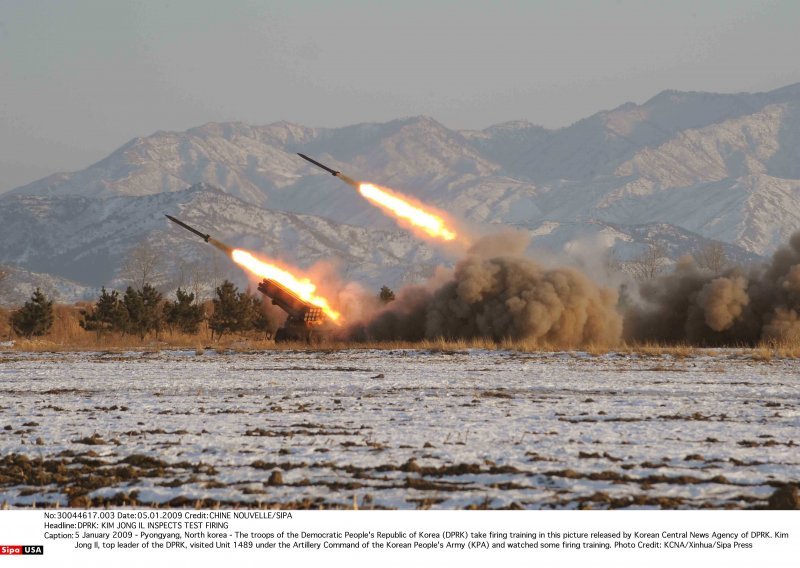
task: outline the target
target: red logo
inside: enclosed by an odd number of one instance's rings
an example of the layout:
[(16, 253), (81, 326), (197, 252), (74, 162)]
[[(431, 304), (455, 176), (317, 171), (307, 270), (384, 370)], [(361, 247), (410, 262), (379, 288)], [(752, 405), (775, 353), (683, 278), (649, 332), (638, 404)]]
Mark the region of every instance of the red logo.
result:
[(0, 555), (43, 555), (43, 545), (0, 545)]

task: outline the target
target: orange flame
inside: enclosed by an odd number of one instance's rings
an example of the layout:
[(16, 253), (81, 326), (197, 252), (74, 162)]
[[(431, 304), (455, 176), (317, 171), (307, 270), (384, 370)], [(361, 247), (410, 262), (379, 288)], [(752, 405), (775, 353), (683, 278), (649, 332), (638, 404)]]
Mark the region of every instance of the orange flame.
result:
[(448, 228), (444, 219), (436, 214), (428, 211), (421, 204), (413, 205), (408, 198), (402, 197), (385, 188), (379, 188), (371, 184), (361, 183), (358, 188), (361, 195), (386, 212), (422, 231), (428, 236), (446, 241), (454, 241), (457, 237), (456, 233)]
[(258, 259), (248, 252), (240, 249), (234, 249), (231, 254), (232, 259), (238, 264), (258, 276), (276, 281), (290, 290), (303, 300), (321, 308), (330, 319), (335, 322), (340, 319), (340, 314), (331, 308), (327, 299), (316, 294), (316, 286), (306, 277), (299, 278), (286, 270)]

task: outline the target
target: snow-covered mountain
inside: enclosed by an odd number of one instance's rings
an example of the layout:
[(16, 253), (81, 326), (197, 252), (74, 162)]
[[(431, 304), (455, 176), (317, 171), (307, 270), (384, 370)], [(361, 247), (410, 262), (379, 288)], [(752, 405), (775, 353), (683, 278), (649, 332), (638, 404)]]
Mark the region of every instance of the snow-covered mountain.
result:
[(0, 283), (0, 305), (16, 306), (21, 305), (30, 298), (36, 288), (41, 289), (48, 298), (58, 302), (71, 303), (79, 301), (96, 299), (99, 289), (48, 273), (37, 273), (15, 266), (1, 266), (0, 271), (7, 273)]
[[(425, 273), (440, 259), (434, 249), (412, 239), (340, 181), (300, 159), (295, 152), (304, 152), (353, 177), (396, 188), (465, 219), (470, 224), (510, 224), (527, 227), (552, 249), (562, 250), (594, 233), (626, 235), (612, 240), (620, 246), (642, 247), (675, 231), (688, 235), (687, 251), (712, 238), (732, 245), (730, 255), (747, 260), (770, 253), (800, 225), (800, 83), (766, 93), (723, 94), (665, 91), (640, 105), (632, 103), (598, 113), (565, 128), (550, 130), (521, 121), (500, 124), (481, 131), (454, 131), (426, 116), (330, 129), (312, 128), (284, 122), (259, 127), (240, 123), (208, 124), (182, 132), (161, 132), (133, 140), (99, 162), (79, 172), (53, 175), (0, 196), (0, 262), (14, 262), (33, 270), (44, 270), (94, 285), (113, 277), (126, 250), (146, 235), (167, 229), (161, 213), (173, 210), (218, 234), (306, 266), (317, 260), (334, 257), (351, 273), (371, 284), (384, 281), (396, 285)], [(543, 239), (542, 230), (555, 224), (560, 228)]]
[[(389, 231), (337, 223), (323, 217), (276, 211), (250, 205), (212, 185), (199, 183), (183, 191), (141, 196), (87, 197), (78, 196), (54, 197), (11, 195), (0, 197), (0, 224), (4, 236), (0, 241), (0, 256), (4, 263), (13, 263), (11, 285), (0, 302), (19, 303), (37, 286), (64, 302), (94, 298), (100, 285), (127, 286), (125, 262), (135, 248), (146, 245), (160, 260), (160, 267), (153, 270), (151, 280), (167, 289), (201, 280), (206, 295), (213, 290), (213, 283), (227, 277), (246, 287), (248, 277), (215, 249), (167, 220), (164, 213), (173, 215), (231, 245), (250, 249), (289, 265), (315, 269), (323, 280), (353, 281), (375, 291), (384, 284), (394, 288), (426, 280), (439, 266), (452, 264), (453, 258), (401, 230)], [(516, 229), (529, 231), (532, 238), (531, 250), (545, 262), (565, 262), (567, 255), (584, 268), (591, 268), (610, 255), (623, 262), (642, 254), (650, 242), (662, 245), (672, 259), (704, 249), (711, 241), (669, 224), (617, 225), (601, 222), (543, 222), (513, 225)], [(726, 245), (725, 252), (729, 260), (746, 265), (761, 258), (735, 245)], [(485, 227), (486, 232), (503, 230), (508, 224), (496, 224)]]
[(704, 238), (693, 232), (665, 223), (652, 223), (633, 225), (623, 225), (594, 220), (582, 222), (561, 222), (547, 221), (529, 225), (515, 225), (521, 229), (528, 230), (531, 235), (531, 251), (534, 256), (546, 255), (561, 263), (570, 258), (582, 266), (592, 269), (613, 260), (622, 263), (629, 263), (642, 256), (650, 245), (657, 245), (663, 252), (666, 262), (670, 264), (685, 256), (695, 256), (708, 250), (715, 244), (720, 244), (726, 263), (732, 265), (747, 266), (764, 261), (762, 257), (735, 245)]
[(47, 272), (96, 286), (109, 283), (120, 283), (120, 270), (132, 249), (144, 241), (164, 260), (158, 277), (163, 284), (185, 284), (190, 275), (181, 273), (202, 268), (209, 279), (231, 278), (246, 284), (244, 274), (212, 247), (167, 220), (163, 215), (171, 214), (229, 244), (257, 251), (288, 264), (305, 268), (322, 263), (330, 267), (343, 278), (352, 279), (377, 290), (383, 283), (395, 286), (422, 280), (431, 275), (436, 266), (446, 261), (440, 254), (402, 230), (386, 231), (340, 224), (321, 217), (274, 211), (251, 205), (208, 184), (197, 184), (183, 191), (140, 196), (119, 196), (109, 197), (8, 195), (0, 198), (0, 260), (37, 271)]

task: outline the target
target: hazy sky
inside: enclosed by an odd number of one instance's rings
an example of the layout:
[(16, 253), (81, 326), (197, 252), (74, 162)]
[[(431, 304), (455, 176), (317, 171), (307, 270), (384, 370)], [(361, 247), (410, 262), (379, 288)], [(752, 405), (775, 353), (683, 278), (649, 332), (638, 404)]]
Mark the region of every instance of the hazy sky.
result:
[(284, 119), (310, 126), (336, 126), (425, 114), (452, 128), (481, 128), (516, 118), (551, 127), (560, 127), (595, 112), (632, 101), (641, 103), (664, 89), (730, 92), (768, 90), (800, 81), (800, 2), (796, 0), (739, 0), (473, 1), (469, 0), (339, 1), (97, 0), (0, 0), (0, 190), (8, 189), (55, 172), (82, 169), (134, 137), (160, 130), (181, 130), (212, 121), (241, 121), (258, 125)]

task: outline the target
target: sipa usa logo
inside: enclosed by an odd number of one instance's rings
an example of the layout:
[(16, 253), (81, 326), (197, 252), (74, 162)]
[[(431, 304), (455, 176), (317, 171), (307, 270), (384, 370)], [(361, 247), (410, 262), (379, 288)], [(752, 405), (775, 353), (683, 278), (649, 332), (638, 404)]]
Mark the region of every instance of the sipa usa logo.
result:
[(0, 555), (42, 555), (44, 554), (42, 545), (0, 545)]

